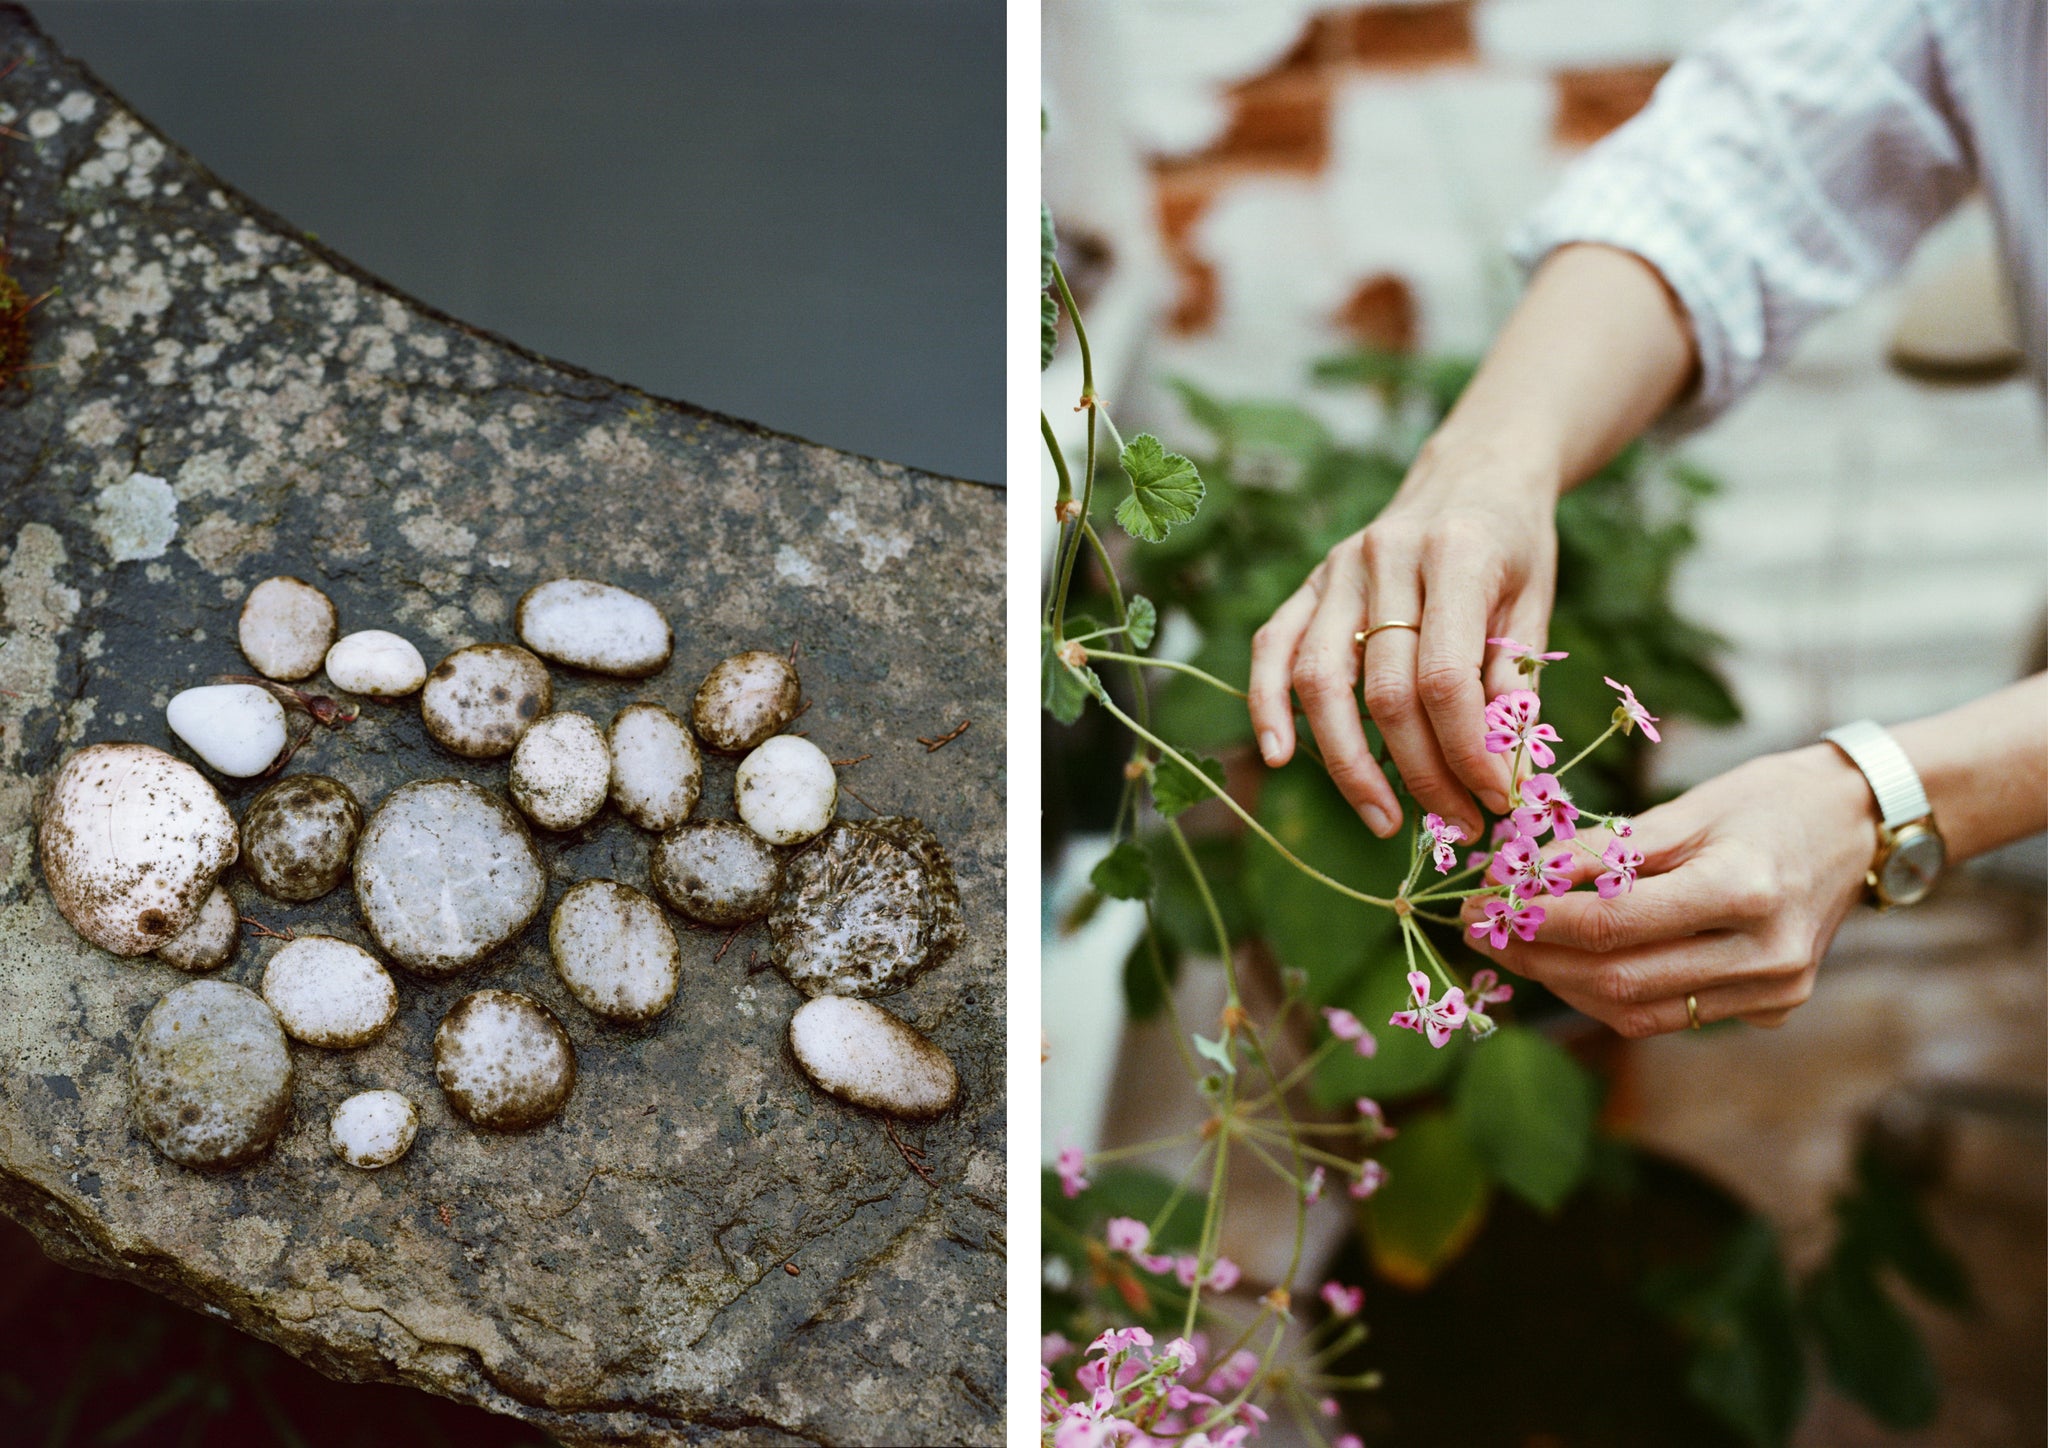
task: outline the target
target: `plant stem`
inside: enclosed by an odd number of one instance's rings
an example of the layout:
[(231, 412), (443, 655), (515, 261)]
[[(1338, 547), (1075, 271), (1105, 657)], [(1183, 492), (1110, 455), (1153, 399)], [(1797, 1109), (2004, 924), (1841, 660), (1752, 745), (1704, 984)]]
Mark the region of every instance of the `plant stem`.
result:
[(1606, 731), (1583, 749), (1562, 767), (1553, 771), (1553, 777), (1561, 780), (1563, 776), (1592, 753), (1617, 732), (1620, 726), (1611, 722)]
[(1223, 692), (1241, 700), (1247, 697), (1246, 692), (1235, 688), (1198, 667), (1174, 660), (1090, 648), (1086, 651), (1091, 659), (1097, 658), (1153, 668), (1167, 669), (1196, 678)]

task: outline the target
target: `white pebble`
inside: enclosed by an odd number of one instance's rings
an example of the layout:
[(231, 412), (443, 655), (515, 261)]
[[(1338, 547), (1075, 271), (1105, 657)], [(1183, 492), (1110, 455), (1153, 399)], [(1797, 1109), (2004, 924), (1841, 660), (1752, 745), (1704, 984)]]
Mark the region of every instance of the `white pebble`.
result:
[(773, 737), (749, 754), (739, 765), (734, 782), (735, 806), (742, 820), (762, 838), (776, 845), (794, 845), (815, 837), (831, 823), (836, 806), (836, 776), (829, 758), (811, 741), (791, 735)]
[(933, 1117), (952, 1107), (958, 1096), (958, 1074), (946, 1054), (920, 1032), (869, 1001), (822, 995), (798, 1008), (790, 1021), (790, 1045), (800, 1066), (821, 1090), (854, 1104), (896, 1116)]
[(522, 640), (538, 654), (562, 663), (604, 674), (638, 678), (657, 672), (668, 660), (672, 646), (672, 630), (659, 611), (650, 601), (613, 585), (582, 579), (556, 579), (536, 586), (522, 597), (517, 608), (517, 629)]
[(448, 1012), (435, 1032), (434, 1053), (436, 1076), (453, 1110), (474, 1124), (493, 1130), (521, 1130), (542, 1124), (558, 1113), (573, 1088), (577, 1074), (574, 1051), (557, 1018), (543, 1004), (517, 992), (487, 989), (463, 997)]
[(399, 698), (420, 688), (427, 677), (423, 656), (413, 644), (397, 634), (381, 630), (364, 630), (342, 637), (326, 652), (325, 674), (337, 689), (382, 699)]
[(457, 754), (471, 758), (495, 758), (510, 753), (533, 722), (551, 709), (552, 685), (546, 666), (530, 651), (513, 645), (481, 644), (459, 649), (436, 666), (424, 685), (421, 697), (422, 719), (431, 737)]
[(703, 776), (702, 758), (694, 738), (680, 719), (661, 705), (643, 702), (627, 706), (613, 719), (608, 739), (611, 756), (610, 793), (621, 814), (639, 828), (657, 832), (673, 829), (687, 820), (700, 798)]
[(370, 1090), (349, 1097), (334, 1110), (330, 1124), (330, 1145), (336, 1156), (351, 1166), (369, 1170), (384, 1167), (402, 1158), (410, 1148), (417, 1132), (418, 1112), (411, 1099), (393, 1090)]
[(317, 671), (335, 638), (337, 616), (333, 603), (322, 591), (298, 579), (280, 576), (264, 580), (251, 590), (244, 603), (239, 620), (239, 641), (242, 650), (258, 673), (283, 681), (302, 680)]
[(493, 794), (467, 781), (440, 779), (403, 784), (384, 799), (364, 830), (353, 861), (355, 891), (362, 914), (383, 952), (411, 972), (431, 978), (447, 977), (469, 968), (522, 932), (544, 902), (546, 879), (544, 867), (521, 817)]
[(729, 928), (759, 918), (771, 908), (783, 878), (783, 862), (773, 849), (755, 833), (735, 820), (707, 820), (685, 825), (660, 837), (650, 856), (650, 879), (655, 890), (677, 911), (700, 923)]
[(593, 721), (579, 713), (548, 714), (524, 733), (512, 756), (508, 783), (513, 800), (534, 823), (548, 830), (570, 830), (590, 821), (602, 807), (608, 792), (611, 760), (605, 739)]
[(692, 722), (709, 747), (727, 753), (746, 753), (776, 734), (795, 718), (801, 703), (800, 681), (793, 662), (783, 653), (755, 650), (732, 656), (714, 666), (697, 692), (692, 707)]
[(180, 933), (157, 948), (156, 956), (177, 968), (194, 974), (215, 969), (230, 960), (237, 944), (240, 919), (235, 902), (224, 887), (216, 884), (193, 922)]
[(639, 892), (611, 880), (591, 879), (570, 887), (556, 908), (550, 924), (549, 939), (554, 962), (565, 984), (587, 1009), (610, 1020), (629, 1023), (650, 1020), (667, 1009), (676, 995), (682, 957), (674, 934), (658, 906)]
[(248, 1163), (266, 1152), (291, 1116), (293, 1067), (289, 1046), (272, 1009), (254, 993), (241, 986), (212, 978), (183, 983), (164, 995), (141, 1022), (130, 1050), (130, 1111), (138, 1124), (169, 1160), (200, 1170), (223, 1170)]
[(219, 684), (188, 689), (171, 698), (165, 714), (171, 731), (220, 774), (243, 779), (261, 774), (273, 764), (286, 745), (287, 729), (284, 711), (277, 699), (262, 687), (244, 684)]
[(354, 1048), (370, 1043), (391, 1023), (397, 1008), (396, 988), (390, 974), (366, 949), (332, 937), (310, 935), (285, 943), (268, 961), (262, 983), (262, 993), (290, 1037), (310, 1045), (332, 1048)]

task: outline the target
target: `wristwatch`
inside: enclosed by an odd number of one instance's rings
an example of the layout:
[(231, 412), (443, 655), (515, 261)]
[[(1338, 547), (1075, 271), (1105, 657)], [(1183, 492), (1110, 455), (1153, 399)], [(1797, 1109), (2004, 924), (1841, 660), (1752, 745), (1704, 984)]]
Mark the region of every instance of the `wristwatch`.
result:
[(1867, 719), (1829, 730), (1823, 737), (1843, 752), (1865, 777), (1875, 797), (1880, 816), (1878, 850), (1864, 881), (1878, 910), (1917, 904), (1929, 894), (1945, 866), (1946, 848), (1921, 781), (1903, 749), (1884, 728)]

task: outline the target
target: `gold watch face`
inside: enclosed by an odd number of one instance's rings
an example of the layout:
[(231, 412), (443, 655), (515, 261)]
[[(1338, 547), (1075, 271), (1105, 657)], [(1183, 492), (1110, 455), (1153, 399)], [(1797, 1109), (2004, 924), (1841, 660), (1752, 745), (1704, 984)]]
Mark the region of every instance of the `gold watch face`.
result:
[(1895, 836), (1892, 848), (1876, 871), (1879, 897), (1888, 905), (1912, 905), (1925, 898), (1941, 873), (1945, 860), (1945, 848), (1939, 833), (1924, 823), (1912, 823), (1901, 827)]

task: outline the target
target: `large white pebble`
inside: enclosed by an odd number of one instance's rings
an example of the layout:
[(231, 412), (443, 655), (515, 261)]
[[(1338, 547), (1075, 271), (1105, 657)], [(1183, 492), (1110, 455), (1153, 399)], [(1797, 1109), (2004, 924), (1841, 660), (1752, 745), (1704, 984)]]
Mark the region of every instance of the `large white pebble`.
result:
[(410, 971), (429, 978), (447, 977), (469, 968), (522, 932), (543, 903), (547, 874), (521, 818), (495, 795), (467, 781), (444, 779), (410, 782), (393, 791), (372, 816), (357, 847), (353, 867), (357, 901), (382, 952)]
[(836, 806), (836, 776), (829, 758), (812, 742), (792, 734), (769, 739), (741, 762), (734, 777), (735, 808), (748, 827), (773, 845), (794, 845), (815, 837), (831, 823)]
[(283, 681), (302, 680), (318, 670), (335, 637), (337, 619), (334, 605), (322, 591), (294, 577), (272, 577), (255, 586), (247, 596), (239, 619), (239, 641), (243, 652), (258, 673)]
[(658, 832), (672, 829), (689, 819), (702, 792), (703, 762), (696, 741), (683, 721), (661, 705), (643, 702), (630, 705), (617, 714), (607, 735), (611, 754), (610, 792), (619, 812), (639, 828)]
[(345, 1163), (363, 1169), (382, 1168), (402, 1158), (410, 1148), (417, 1133), (418, 1113), (414, 1103), (400, 1092), (382, 1089), (362, 1092), (345, 1099), (332, 1113), (329, 1136), (331, 1149)]
[(238, 939), (240, 919), (234, 900), (225, 887), (215, 884), (194, 921), (176, 936), (157, 948), (156, 956), (179, 969), (193, 973), (209, 971), (224, 965), (233, 955)]
[(170, 730), (212, 767), (224, 775), (245, 779), (262, 773), (272, 765), (285, 747), (287, 732), (285, 713), (279, 701), (264, 688), (243, 683), (197, 686), (172, 697), (165, 713)]
[(281, 945), (267, 964), (261, 992), (290, 1036), (309, 1045), (343, 1049), (367, 1045), (388, 1027), (397, 1009), (396, 987), (388, 971), (367, 951), (352, 943), (326, 936), (309, 935)]
[(399, 698), (420, 688), (426, 679), (426, 664), (418, 649), (404, 637), (384, 630), (363, 630), (340, 638), (327, 652), (324, 671), (333, 685), (343, 691), (383, 699)]
[(293, 1070), (290, 1048), (273, 1011), (259, 996), (243, 987), (216, 978), (182, 983), (161, 998), (138, 1027), (130, 1053), (130, 1109), (137, 1123), (165, 1156), (182, 1165), (203, 1170), (226, 1170), (265, 1154), (291, 1115)]
[(659, 907), (639, 892), (612, 880), (594, 879), (580, 882), (566, 891), (551, 920), (549, 936), (554, 963), (565, 984), (586, 1008), (607, 1019), (628, 1023), (647, 1021), (664, 1012), (674, 999), (679, 982), (681, 955), (675, 936)]
[(555, 579), (537, 586), (522, 596), (517, 609), (517, 630), (529, 648), (546, 658), (603, 674), (639, 678), (656, 672), (669, 660), (673, 634), (667, 621), (650, 601), (616, 586), (584, 579)]
[(119, 956), (144, 955), (176, 937), (197, 919), (221, 871), (238, 857), (239, 841), (234, 821), (211, 783), (192, 766), (156, 748), (135, 743), (108, 743), (82, 748), (65, 762), (52, 781), (39, 824), (39, 853), (53, 900), (66, 920), (90, 942)]
[(611, 758), (603, 735), (589, 717), (573, 712), (548, 715), (529, 728), (515, 748), (510, 765), (509, 788), (516, 805), (537, 825), (550, 830), (568, 830), (588, 822), (602, 808), (609, 789)]
[(938, 1116), (957, 1101), (958, 1075), (947, 1054), (920, 1032), (869, 1001), (823, 995), (799, 1007), (790, 1021), (790, 1044), (799, 1065), (819, 1088), (847, 1102), (892, 1115), (919, 1118)]

